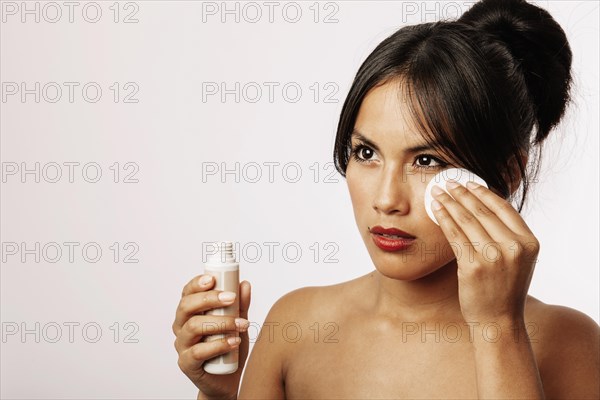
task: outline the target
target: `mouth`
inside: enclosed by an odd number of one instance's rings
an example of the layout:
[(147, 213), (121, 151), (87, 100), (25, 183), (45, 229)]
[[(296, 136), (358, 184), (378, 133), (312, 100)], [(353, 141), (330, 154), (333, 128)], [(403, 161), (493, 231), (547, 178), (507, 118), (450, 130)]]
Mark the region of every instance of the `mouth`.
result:
[(386, 252), (394, 252), (406, 250), (410, 248), (415, 243), (415, 239), (411, 238), (399, 237), (388, 237), (380, 234), (376, 234), (372, 233), (371, 235), (373, 243), (380, 249)]
[(385, 228), (378, 225), (368, 229), (371, 233), (385, 238), (392, 239), (414, 239), (417, 238), (413, 235), (397, 228)]
[(374, 244), (382, 250), (388, 252), (393, 252), (402, 251), (410, 248), (415, 241), (416, 237), (406, 232), (396, 228), (384, 228), (380, 226), (376, 226), (369, 229)]
[(376, 235), (387, 238), (396, 239), (410, 239), (407, 237), (396, 235), (391, 235), (385, 234), (373, 233)]

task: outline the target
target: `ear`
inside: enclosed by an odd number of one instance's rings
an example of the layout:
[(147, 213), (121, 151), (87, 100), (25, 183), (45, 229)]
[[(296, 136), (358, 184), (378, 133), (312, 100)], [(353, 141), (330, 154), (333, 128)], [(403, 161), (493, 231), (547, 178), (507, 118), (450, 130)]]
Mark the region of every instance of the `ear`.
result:
[[(513, 155), (508, 162), (509, 166), (510, 176), (504, 176), (505, 181), (509, 183), (510, 187), (509, 188), (511, 195), (517, 190), (521, 183), (522, 177), (521, 177), (516, 155)], [(526, 167), (528, 159), (528, 154), (524, 152), (520, 152), (519, 156), (523, 165)]]

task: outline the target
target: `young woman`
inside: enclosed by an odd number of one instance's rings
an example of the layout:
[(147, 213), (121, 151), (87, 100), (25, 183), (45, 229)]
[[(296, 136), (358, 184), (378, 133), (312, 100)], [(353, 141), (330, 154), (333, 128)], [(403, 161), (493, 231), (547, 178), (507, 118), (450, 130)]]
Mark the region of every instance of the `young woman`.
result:
[[(539, 147), (561, 119), (570, 100), (572, 54), (563, 30), (546, 11), (522, 0), (484, 0), (477, 3), (457, 21), (429, 23), (404, 27), (383, 41), (364, 61), (354, 80), (341, 112), (334, 152), (335, 165), (347, 181), (356, 222), (376, 270), (367, 275), (332, 286), (301, 288), (283, 296), (271, 307), (240, 382), (249, 347), (247, 312), (250, 304), (250, 283), (240, 283), (240, 319), (202, 315), (205, 311), (232, 303), (232, 297), (213, 289), (214, 282), (197, 276), (185, 286), (173, 326), (181, 370), (199, 387), (198, 399), (249, 398), (355, 399), (446, 398), (553, 398), (600, 399), (599, 327), (589, 316), (570, 308), (545, 304), (527, 294), (539, 249), (537, 238), (520, 215), (533, 175), (527, 167), (539, 165)], [(439, 226), (428, 217), (423, 204), (426, 186), (436, 173), (452, 167), (466, 168), (484, 179), (490, 187), (460, 185), (434, 194), (433, 211)], [(202, 362), (230, 350), (240, 345), (240, 368), (232, 375), (212, 375), (204, 372)], [(202, 342), (205, 326), (221, 325), (221, 332), (240, 330), (241, 343)], [(272, 333), (291, 323), (312, 334), (298, 338)], [(518, 211), (510, 204), (522, 186)]]

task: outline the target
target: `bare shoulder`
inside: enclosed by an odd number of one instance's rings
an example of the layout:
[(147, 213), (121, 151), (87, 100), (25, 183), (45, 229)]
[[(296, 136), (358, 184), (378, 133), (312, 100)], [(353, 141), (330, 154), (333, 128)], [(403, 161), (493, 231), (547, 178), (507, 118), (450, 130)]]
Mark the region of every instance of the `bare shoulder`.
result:
[(304, 344), (309, 343), (315, 329), (322, 327), (333, 313), (336, 307), (332, 307), (332, 303), (337, 297), (333, 294), (338, 292), (345, 284), (338, 285), (306, 287), (295, 289), (279, 297), (271, 307), (264, 321), (260, 326), (252, 351), (248, 357), (238, 397), (246, 399), (285, 398), (285, 384), (287, 372), (290, 364), (302, 351)]
[(350, 304), (358, 295), (363, 287), (366, 276), (362, 276), (351, 280), (335, 284), (324, 286), (311, 286), (299, 288), (287, 293), (278, 299), (271, 308), (271, 313), (279, 318), (297, 321), (320, 321), (331, 317), (335, 315), (337, 319), (341, 318), (345, 310), (351, 311)]
[(600, 327), (591, 317), (584, 313), (575, 309), (568, 307), (559, 305), (547, 304), (537, 299), (532, 296), (528, 296), (526, 311), (526, 319), (538, 325), (540, 339), (555, 341), (564, 341), (566, 346), (570, 342), (585, 340), (598, 346), (598, 341), (600, 333)]
[(337, 305), (342, 304), (355, 283), (350, 281), (333, 285), (304, 287), (293, 290), (281, 296), (271, 307), (260, 329), (253, 348), (245, 368), (243, 380), (240, 389), (239, 398), (285, 398), (285, 382), (290, 363), (293, 362), (314, 337), (315, 333), (327, 328), (331, 321), (340, 321), (335, 319), (341, 308)]
[(552, 398), (600, 398), (599, 386), (600, 378), (600, 326), (590, 317), (584, 313), (569, 307), (544, 303), (539, 300), (529, 296), (526, 309), (526, 322), (533, 328), (527, 331), (530, 335), (547, 397)]

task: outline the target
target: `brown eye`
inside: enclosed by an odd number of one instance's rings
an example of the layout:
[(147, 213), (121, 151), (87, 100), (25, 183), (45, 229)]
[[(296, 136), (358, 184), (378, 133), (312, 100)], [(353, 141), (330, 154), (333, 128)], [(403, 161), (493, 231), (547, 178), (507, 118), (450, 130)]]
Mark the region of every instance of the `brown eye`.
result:
[[(441, 168), (447, 165), (447, 164), (432, 156), (427, 154), (423, 154), (416, 157), (415, 163), (417, 161), (421, 161), (423, 165), (417, 165), (417, 168), (426, 169), (430, 169)], [(434, 165), (431, 165), (433, 161)]]
[(362, 147), (359, 151), (359, 155), (363, 156), (361, 157), (368, 160), (369, 159), (373, 156), (373, 152), (372, 149), (366, 147)]
[(352, 150), (352, 156), (354, 160), (360, 163), (368, 163), (373, 160), (372, 159), (375, 153), (370, 147), (363, 145), (356, 145)]

